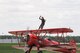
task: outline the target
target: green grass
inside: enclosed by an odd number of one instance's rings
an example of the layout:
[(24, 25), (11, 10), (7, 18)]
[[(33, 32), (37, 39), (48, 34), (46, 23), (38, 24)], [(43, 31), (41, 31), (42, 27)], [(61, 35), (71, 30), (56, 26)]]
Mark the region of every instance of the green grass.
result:
[[(4, 44), (5, 43), (0, 43), (0, 53), (24, 53), (24, 51), (23, 50), (19, 50), (11, 47), (13, 45), (18, 45), (15, 43), (11, 43), (13, 44), (8, 43)], [(43, 51), (43, 53), (55, 53), (55, 52)], [(31, 51), (31, 53), (37, 53), (37, 51)], [(77, 51), (77, 53), (80, 53), (80, 51)], [(80, 45), (77, 46), (80, 48)]]
[(5, 44), (0, 44), (0, 53), (23, 53), (24, 51), (16, 49), (11, 47), (13, 45), (17, 45), (15, 44), (11, 44), (7, 43)]
[[(19, 50), (11, 47), (13, 45), (17, 45), (15, 42), (14, 44), (6, 43), (7, 44), (0, 43), (0, 53), (24, 53), (24, 51), (23, 50)], [(45, 53), (50, 53), (52, 52), (44, 51), (42, 52)], [(31, 53), (37, 53), (37, 51), (31, 51)]]

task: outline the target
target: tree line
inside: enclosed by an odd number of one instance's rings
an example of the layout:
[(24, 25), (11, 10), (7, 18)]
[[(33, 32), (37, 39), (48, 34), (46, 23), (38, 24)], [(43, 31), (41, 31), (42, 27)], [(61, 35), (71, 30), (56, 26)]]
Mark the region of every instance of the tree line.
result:
[[(63, 37), (51, 36), (46, 36), (42, 38), (46, 38), (46, 37), (52, 40), (58, 41), (61, 42), (69, 42), (70, 39), (74, 39), (77, 43), (80, 43), (80, 36), (67, 36), (63, 38)], [(23, 37), (18, 37), (11, 35), (0, 35), (0, 39), (15, 39), (20, 38), (21, 39)]]

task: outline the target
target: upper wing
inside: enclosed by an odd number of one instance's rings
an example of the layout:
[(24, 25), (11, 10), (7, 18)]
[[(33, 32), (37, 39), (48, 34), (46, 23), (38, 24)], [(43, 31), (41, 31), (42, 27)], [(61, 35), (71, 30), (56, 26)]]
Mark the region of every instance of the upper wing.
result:
[(25, 30), (13, 31), (9, 31), (10, 34), (19, 35), (25, 35), (27, 32), (32, 33), (51, 33), (49, 34), (56, 33), (68, 33), (73, 32), (73, 30), (69, 28), (49, 28), (51, 29), (47, 29), (35, 30)]

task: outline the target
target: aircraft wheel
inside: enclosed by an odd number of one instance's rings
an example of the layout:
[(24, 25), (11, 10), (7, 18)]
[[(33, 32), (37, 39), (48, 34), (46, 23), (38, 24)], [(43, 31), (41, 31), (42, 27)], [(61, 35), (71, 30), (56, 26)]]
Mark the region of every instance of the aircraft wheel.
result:
[(38, 51), (38, 53), (44, 53), (42, 51)]
[(29, 53), (27, 50), (25, 53)]

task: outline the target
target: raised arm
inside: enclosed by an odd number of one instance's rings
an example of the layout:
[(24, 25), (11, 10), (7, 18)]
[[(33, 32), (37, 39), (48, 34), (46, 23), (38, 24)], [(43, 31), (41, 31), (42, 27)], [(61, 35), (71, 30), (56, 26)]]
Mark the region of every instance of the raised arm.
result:
[(39, 18), (41, 21), (42, 17), (42, 16), (40, 16)]

